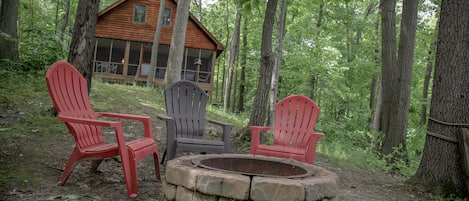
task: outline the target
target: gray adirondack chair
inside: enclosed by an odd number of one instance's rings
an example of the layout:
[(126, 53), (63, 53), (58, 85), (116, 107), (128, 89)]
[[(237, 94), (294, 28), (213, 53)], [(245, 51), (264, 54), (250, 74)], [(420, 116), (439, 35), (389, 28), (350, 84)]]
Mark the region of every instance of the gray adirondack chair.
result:
[[(174, 159), (179, 154), (183, 152), (225, 153), (230, 153), (230, 140), (232, 124), (216, 121), (206, 119), (206, 105), (208, 101), (208, 94), (193, 82), (185, 80), (181, 80), (166, 87), (164, 92), (165, 96), (166, 109), (167, 115), (157, 115), (159, 119), (166, 121), (167, 135), (167, 146), (162, 159), (161, 163), (163, 163), (167, 154), (168, 160)], [(208, 123), (222, 127), (223, 132), (221, 140), (204, 139), (205, 129)]]

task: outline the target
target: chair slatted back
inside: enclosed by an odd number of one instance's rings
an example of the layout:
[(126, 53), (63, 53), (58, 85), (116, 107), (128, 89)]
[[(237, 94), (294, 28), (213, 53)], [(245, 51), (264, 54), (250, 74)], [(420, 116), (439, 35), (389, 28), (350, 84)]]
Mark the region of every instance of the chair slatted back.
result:
[[(89, 98), (86, 79), (79, 73), (77, 69), (68, 63), (63, 61), (60, 61), (53, 64), (47, 72), (46, 75), (46, 82), (51, 99), (58, 113), (70, 116), (93, 119), (96, 119), (97, 115), (93, 110)], [(98, 144), (103, 144), (102, 131), (101, 127), (79, 124), (66, 123), (67, 126), (75, 139), (79, 148), (81, 149)]]
[(169, 85), (165, 90), (165, 98), (167, 114), (175, 119), (177, 133), (176, 137), (191, 138), (195, 138), (199, 139), (203, 138), (206, 121), (205, 117), (206, 113), (206, 105), (208, 101), (208, 94), (193, 82), (183, 80)]
[(314, 131), (314, 127), (318, 117), (320, 109), (312, 100), (305, 96), (299, 95), (292, 95), (280, 101), (276, 104), (275, 111), (274, 140), (274, 144), (287, 147), (303, 149), (307, 149), (308, 142), (311, 135)]

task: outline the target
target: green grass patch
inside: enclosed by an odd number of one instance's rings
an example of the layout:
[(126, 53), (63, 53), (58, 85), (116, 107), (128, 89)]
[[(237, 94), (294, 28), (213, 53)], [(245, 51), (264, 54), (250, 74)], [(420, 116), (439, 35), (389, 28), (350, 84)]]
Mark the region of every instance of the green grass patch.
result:
[[(47, 90), (44, 77), (41, 78), (36, 75), (28, 74), (19, 72), (7, 71), (0, 71), (0, 76), (2, 77), (2, 81), (0, 83), (0, 106), (5, 107), (12, 108), (19, 103), (26, 102), (33, 99)], [(43, 75), (43, 72), (38, 74)]]

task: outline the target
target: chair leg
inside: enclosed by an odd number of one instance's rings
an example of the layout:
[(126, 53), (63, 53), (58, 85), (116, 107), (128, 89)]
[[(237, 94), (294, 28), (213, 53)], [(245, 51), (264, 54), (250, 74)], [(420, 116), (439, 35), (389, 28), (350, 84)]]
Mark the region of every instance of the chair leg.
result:
[(121, 164), (122, 164), (125, 181), (127, 188), (128, 196), (132, 198), (136, 198), (138, 194), (137, 185), (134, 184), (137, 182), (137, 178), (135, 175), (137, 174), (136, 169), (136, 164), (135, 157), (133, 157), (133, 153), (126, 147), (124, 149), (123, 145), (122, 147), (120, 147), (121, 160)]
[(60, 185), (64, 185), (70, 175), (77, 163), (81, 160), (82, 156), (76, 147), (75, 147), (66, 163), (65, 167), (59, 182)]
[(163, 164), (165, 160), (167, 152), (167, 149), (165, 149), (163, 156), (161, 160), (160, 164)]
[(153, 155), (154, 159), (155, 171), (157, 180), (161, 181), (162, 180), (161, 177), (161, 171), (160, 166), (158, 153), (156, 152), (154, 152)]
[(167, 153), (167, 160), (171, 160), (175, 158), (178, 153), (177, 152), (177, 145), (176, 143), (170, 144), (168, 142), (168, 145), (166, 149)]
[(137, 166), (138, 162), (136, 158), (133, 156), (129, 154), (130, 155), (129, 159), (130, 163), (130, 168), (131, 180), (129, 184), (127, 184), (131, 190), (128, 191), (129, 197), (137, 197), (138, 193), (138, 177)]
[(97, 172), (97, 169), (103, 160), (101, 159), (97, 160), (95, 160), (93, 161), (91, 166), (90, 168), (90, 172), (95, 173)]

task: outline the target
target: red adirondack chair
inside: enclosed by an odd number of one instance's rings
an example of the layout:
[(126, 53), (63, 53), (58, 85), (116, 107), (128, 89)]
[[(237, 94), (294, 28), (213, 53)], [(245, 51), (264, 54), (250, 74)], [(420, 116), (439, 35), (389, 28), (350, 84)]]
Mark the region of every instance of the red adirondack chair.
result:
[[(146, 116), (101, 112), (94, 111), (89, 100), (87, 82), (81, 74), (69, 63), (62, 61), (56, 61), (49, 69), (46, 74), (46, 83), (53, 103), (58, 113), (57, 119), (65, 123), (70, 132), (73, 136), (76, 144), (67, 162), (59, 183), (63, 186), (70, 175), (76, 164), (84, 160), (89, 159), (93, 160), (91, 171), (96, 171), (102, 160), (108, 158), (116, 156), (120, 156), (129, 197), (137, 197), (138, 192), (137, 175), (137, 165), (138, 161), (148, 155), (152, 154), (154, 158), (155, 169), (157, 179), (161, 181), (158, 151), (157, 146), (153, 137), (150, 117)], [(144, 127), (144, 132), (143, 137), (132, 141), (126, 142), (121, 122), (96, 119), (99, 117), (107, 117), (121, 119), (140, 121)], [(106, 127), (113, 128), (116, 138), (117, 143), (107, 143), (103, 141), (102, 128)]]
[[(316, 105), (314, 101), (307, 97), (300, 95), (291, 95), (278, 102), (275, 107), (275, 124), (273, 127), (257, 126), (250, 126), (251, 135), (250, 154), (257, 155), (262, 155), (285, 158), (291, 158), (296, 160), (313, 164), (315, 155), (317, 142), (324, 134), (313, 131), (319, 114), (320, 108)], [(261, 144), (261, 134), (266, 131), (270, 131), (273, 132), (273, 145)]]

